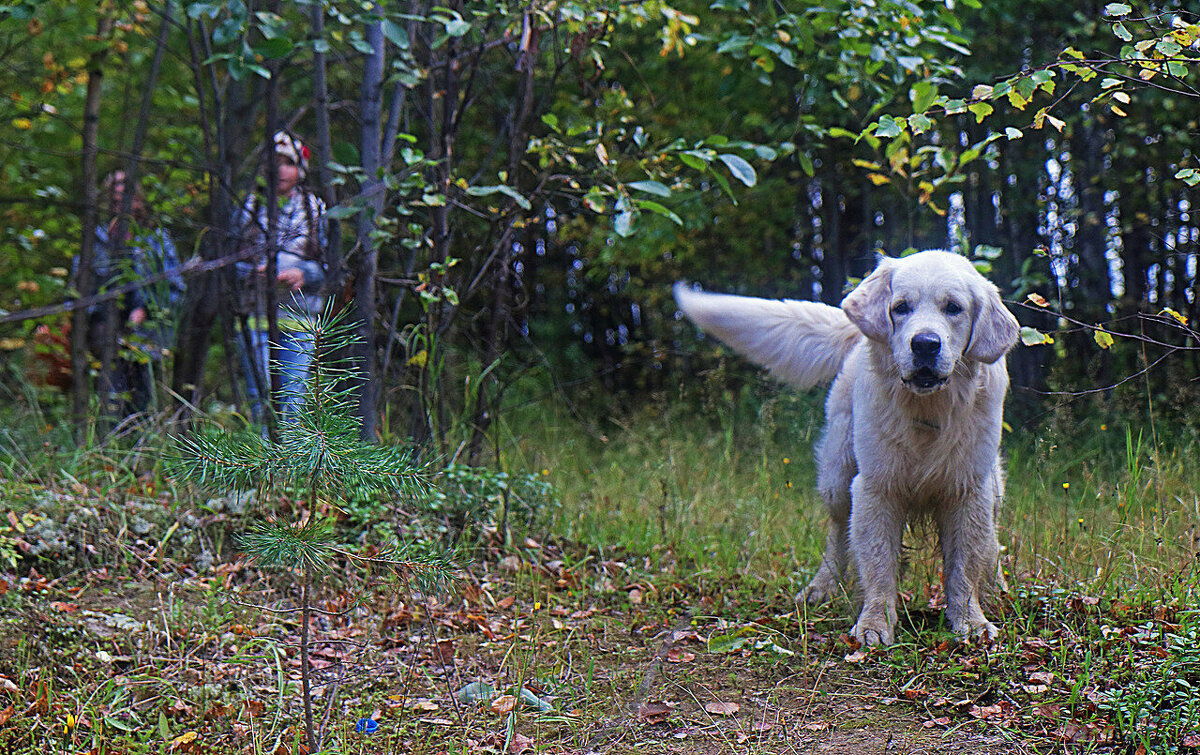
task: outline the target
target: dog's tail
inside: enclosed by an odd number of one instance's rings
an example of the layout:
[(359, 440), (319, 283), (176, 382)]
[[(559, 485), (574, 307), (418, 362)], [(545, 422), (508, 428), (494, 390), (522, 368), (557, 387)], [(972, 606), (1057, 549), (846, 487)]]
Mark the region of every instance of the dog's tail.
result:
[(790, 300), (772, 300), (695, 291), (681, 282), (674, 286), (675, 299), (683, 313), (698, 326), (752, 360), (768, 368), (775, 377), (798, 387), (807, 388), (834, 379), (851, 350), (864, 339), (862, 333), (839, 308), (815, 302)]

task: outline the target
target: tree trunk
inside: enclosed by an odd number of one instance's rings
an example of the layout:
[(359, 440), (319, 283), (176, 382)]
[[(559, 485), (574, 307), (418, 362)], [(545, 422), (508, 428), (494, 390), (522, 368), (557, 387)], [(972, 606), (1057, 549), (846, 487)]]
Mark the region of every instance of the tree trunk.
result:
[[(330, 118), (329, 107), (330, 99), (327, 80), (327, 65), (325, 53), (315, 47), (313, 55), (314, 74), (313, 79), (315, 106), (314, 114), (317, 130), (317, 190), (328, 208), (333, 208), (337, 203), (336, 191), (332, 183), (332, 174), (328, 166), (332, 159)], [(341, 246), (342, 232), (340, 220), (331, 217), (328, 221), (329, 236), (325, 257), (327, 272), (327, 284), (326, 289), (330, 296), (337, 296), (344, 284), (346, 272)], [(324, 39), (324, 3), (314, 2), (310, 8), (310, 17), (313, 39)]]
[[(261, 96), (261, 79), (256, 76), (239, 81), (228, 79), (222, 84), (217, 81), (213, 64), (206, 66), (201, 62), (212, 55), (212, 49), (200, 50), (197, 42), (193, 47), (192, 62), (198, 93), (203, 93), (202, 74), (207, 70), (213, 101), (214, 121), (217, 127), (211, 138), (206, 140), (215, 152), (209, 152), (209, 226), (213, 232), (205, 234), (199, 251), (206, 261), (229, 258), (236, 250), (236, 239), (230, 234), (236, 199), (234, 177), (239, 158), (247, 149)], [(173, 389), (184, 401), (185, 411), (200, 404), (204, 394), (204, 375), (213, 325), (219, 313), (231, 313), (239, 310), (235, 270), (231, 264), (216, 271), (195, 276), (189, 281), (177, 343)]]
[[(358, 347), (362, 377), (359, 400), (363, 439), (374, 440), (378, 437), (378, 408), (379, 386), (377, 375), (375, 332), (376, 308), (376, 277), (378, 262), (378, 248), (373, 236), (377, 220), (383, 209), (385, 187), (380, 176), (383, 167), (381, 158), (382, 140), (381, 127), (385, 48), (382, 17), (367, 25), (365, 39), (373, 51), (366, 56), (361, 91), (361, 154), (365, 179), (361, 189), (368, 199), (367, 208), (357, 216), (357, 241), (360, 252), (357, 258), (355, 281), (355, 298), (359, 314), (359, 342)], [(379, 12), (378, 2), (371, 7)]]
[[(492, 272), (492, 299), (484, 343), (484, 350), (472, 424), (472, 433), (468, 449), (468, 465), (478, 466), (485, 438), (495, 413), (489, 392), (496, 386), (495, 364), (500, 358), (506, 345), (511, 301), (511, 272), (515, 243), (512, 223), (499, 238), (495, 266)], [(515, 191), (520, 192), (520, 160), (524, 153), (527, 136), (526, 124), (532, 111), (534, 91), (534, 76), (538, 52), (538, 35), (534, 13), (531, 8), (524, 14), (522, 34), (518, 46), (517, 70), (524, 73), (520, 93), (510, 112), (508, 180)], [(514, 201), (510, 210), (515, 213), (520, 210)]]
[[(97, 222), (97, 166), (99, 115), (103, 76), (102, 65), (107, 49), (102, 49), (92, 56), (89, 67), (82, 136), (81, 165), (82, 194), (84, 198), (81, 244), (76, 284), (81, 297), (88, 297), (95, 293), (94, 247)], [(86, 306), (74, 311), (72, 318), (71, 357), (72, 379), (72, 413), (77, 428), (82, 432), (86, 426), (90, 389), (88, 362), (88, 314)], [(97, 38), (103, 40), (110, 34), (114, 20), (102, 16), (97, 25)]]

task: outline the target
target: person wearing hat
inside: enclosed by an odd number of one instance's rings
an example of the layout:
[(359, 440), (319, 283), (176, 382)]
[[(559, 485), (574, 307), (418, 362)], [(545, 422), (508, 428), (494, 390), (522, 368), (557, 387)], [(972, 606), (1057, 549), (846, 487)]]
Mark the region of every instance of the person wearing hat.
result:
[[(247, 314), (248, 351), (243, 347), (242, 360), (254, 422), (262, 423), (262, 396), (270, 390), (271, 380), (267, 365), (279, 371), (281, 390), (280, 403), (284, 417), (295, 417), (304, 399), (304, 385), (313, 358), (313, 343), (298, 327), (302, 320), (320, 315), (326, 301), (323, 292), (326, 277), (325, 254), (327, 231), (324, 202), (303, 186), (309, 164), (310, 151), (299, 139), (284, 130), (274, 135), (274, 158), (276, 162), (276, 195), (279, 205), (274, 236), (268, 240), (268, 215), (264, 199), (252, 194), (234, 216), (234, 229), (242, 251), (254, 250), (249, 259), (237, 263), (242, 310)], [(266, 275), (268, 254), (275, 254), (277, 317), (281, 339), (272, 365), (266, 306)]]

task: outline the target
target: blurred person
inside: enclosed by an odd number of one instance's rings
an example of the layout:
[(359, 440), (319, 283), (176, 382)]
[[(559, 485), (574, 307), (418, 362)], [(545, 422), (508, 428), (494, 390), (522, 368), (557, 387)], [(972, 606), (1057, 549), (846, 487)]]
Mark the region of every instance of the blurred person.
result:
[[(295, 417), (304, 399), (304, 385), (312, 362), (314, 346), (309, 336), (299, 330), (298, 324), (320, 314), (324, 305), (323, 287), (326, 279), (325, 252), (328, 234), (324, 202), (303, 185), (309, 166), (310, 150), (299, 139), (284, 130), (274, 134), (274, 158), (276, 167), (276, 197), (279, 205), (274, 236), (269, 239), (268, 214), (263, 197), (253, 193), (235, 214), (233, 226), (241, 251), (253, 250), (251, 258), (237, 263), (242, 308), (247, 315), (247, 338), (251, 348), (242, 350), (242, 362), (254, 422), (263, 423), (263, 394), (271, 390), (271, 371), (278, 371), (280, 386), (280, 406), (284, 417)], [(276, 362), (272, 365), (267, 312), (267, 255), (275, 255), (277, 277), (270, 284), (276, 287), (276, 312), (280, 340), (275, 351)]]
[[(93, 256), (93, 265), (97, 291), (158, 276), (159, 279), (137, 288), (116, 300), (116, 350), (108, 377), (110, 395), (106, 397), (108, 414), (123, 418), (155, 407), (155, 376), (162, 373), (163, 357), (174, 344), (174, 323), (185, 289), (175, 245), (167, 231), (153, 222), (140, 185), (135, 185), (128, 204), (128, 216), (121, 218), (128, 176), (123, 170), (114, 170), (101, 183), (101, 195), (109, 220), (97, 225)], [(89, 307), (88, 346), (93, 355), (101, 355), (109, 339), (107, 305), (100, 302)], [(79, 261), (77, 256), (73, 262), (73, 272), (77, 273)]]

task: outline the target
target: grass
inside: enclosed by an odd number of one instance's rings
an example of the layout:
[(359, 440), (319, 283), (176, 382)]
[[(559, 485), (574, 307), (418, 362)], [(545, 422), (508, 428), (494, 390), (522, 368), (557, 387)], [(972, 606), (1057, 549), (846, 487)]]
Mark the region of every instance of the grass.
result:
[[(898, 642), (890, 649), (859, 653), (841, 638), (851, 624), (849, 600), (817, 608), (796, 607), (790, 597), (810, 576), (823, 543), (824, 521), (814, 490), (810, 448), (821, 426), (816, 398), (768, 394), (765, 400), (653, 407), (587, 427), (545, 409), (505, 415), (500, 467), (550, 484), (559, 502), (506, 538), (484, 527), (467, 578), (455, 596), (422, 596), (344, 562), (318, 590), (323, 612), (313, 656), (321, 661), (330, 753), (574, 751), (590, 748), (616, 752), (806, 752), (818, 743), (846, 753), (885, 745), (938, 749), (948, 742), (986, 752), (1187, 751), (1200, 742), (1200, 717), (1190, 688), (1199, 682), (1196, 552), (1200, 481), (1188, 448), (1157, 446), (1116, 423), (1006, 439), (1010, 476), (1002, 535), (1012, 594), (996, 598), (990, 612), (1003, 631), (993, 647), (957, 646), (943, 622), (935, 543), (927, 533), (912, 531)], [(42, 436), (28, 422), (9, 457), (7, 511), (59, 523), (82, 547), (37, 559), (18, 546), (24, 535), (7, 519), (0, 522), (0, 552), (17, 562), (0, 570), (0, 749), (13, 752), (299, 752), (296, 620), (290, 591), (235, 557), (230, 541), (256, 514), (172, 489), (159, 473), (149, 438), (82, 449), (62, 444), (58, 453), (30, 462)], [(553, 710), (458, 699), (470, 683), (485, 681), (499, 694), (553, 701)], [(346, 540), (372, 531), (372, 522), (346, 521)], [(706, 704), (738, 702), (736, 715), (710, 712)], [(371, 737), (355, 730), (363, 717), (381, 722)]]

